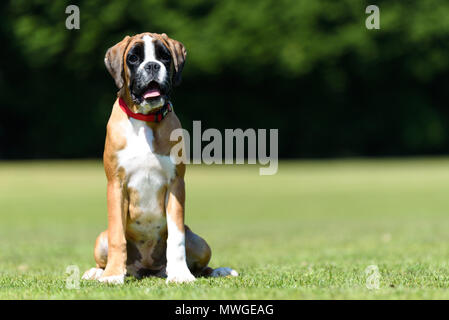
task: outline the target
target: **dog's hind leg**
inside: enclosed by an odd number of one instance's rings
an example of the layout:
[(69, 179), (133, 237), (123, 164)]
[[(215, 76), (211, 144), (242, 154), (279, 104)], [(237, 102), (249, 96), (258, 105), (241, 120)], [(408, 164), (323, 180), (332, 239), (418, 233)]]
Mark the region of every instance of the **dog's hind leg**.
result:
[(185, 226), (186, 256), (187, 264), (190, 270), (194, 275), (199, 276), (209, 276), (213, 277), (232, 276), (238, 276), (238, 272), (230, 268), (219, 268), (213, 269), (208, 266), (211, 256), (211, 250), (209, 246), (205, 240), (196, 234), (192, 232), (189, 227)]
[(108, 230), (104, 231), (97, 237), (94, 250), (94, 256), (96, 263), (96, 267), (90, 269), (86, 271), (82, 277), (82, 279), (89, 280), (98, 280), (103, 273), (107, 263), (108, 249)]
[(195, 275), (203, 275), (203, 271), (206, 269), (211, 257), (211, 250), (209, 246), (205, 240), (196, 234), (192, 232), (188, 226), (185, 226), (185, 238), (186, 256), (186, 260), (189, 270)]

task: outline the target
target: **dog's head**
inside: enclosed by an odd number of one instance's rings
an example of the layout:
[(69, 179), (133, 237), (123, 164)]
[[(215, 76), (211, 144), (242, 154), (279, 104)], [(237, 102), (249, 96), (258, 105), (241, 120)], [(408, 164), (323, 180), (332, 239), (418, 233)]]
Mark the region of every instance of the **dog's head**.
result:
[(131, 37), (127, 36), (120, 42), (112, 47), (106, 52), (105, 61), (106, 68), (114, 79), (117, 86), (123, 94), (128, 95), (130, 100), (136, 105), (141, 113), (147, 113), (164, 105), (168, 99), (173, 86), (179, 85), (181, 81), (181, 75), (185, 60), (186, 54), (186, 50), (182, 43), (170, 38), (165, 34), (143, 33)]

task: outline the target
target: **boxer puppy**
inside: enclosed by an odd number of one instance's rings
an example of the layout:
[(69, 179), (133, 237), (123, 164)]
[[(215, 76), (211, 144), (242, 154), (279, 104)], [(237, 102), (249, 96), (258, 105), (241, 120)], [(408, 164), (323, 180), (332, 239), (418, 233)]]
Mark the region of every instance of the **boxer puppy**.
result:
[(126, 274), (132, 275), (138, 278), (149, 275), (167, 277), (167, 281), (180, 283), (194, 281), (196, 276), (238, 276), (237, 272), (230, 268), (211, 269), (208, 265), (212, 252), (205, 240), (191, 231), (184, 223), (185, 193), (184, 179), (185, 167), (184, 163), (176, 164), (170, 157), (170, 149), (179, 141), (170, 141), (170, 132), (182, 127), (169, 100), (172, 87), (179, 85), (187, 51), (180, 42), (169, 38), (166, 34), (142, 33), (131, 37), (127, 36), (120, 42), (108, 50), (105, 57), (105, 64), (119, 90), (107, 126), (107, 132), (103, 159), (107, 182), (108, 229), (100, 234), (96, 241), (94, 252), (96, 267), (85, 272), (83, 279), (119, 284), (123, 283)]

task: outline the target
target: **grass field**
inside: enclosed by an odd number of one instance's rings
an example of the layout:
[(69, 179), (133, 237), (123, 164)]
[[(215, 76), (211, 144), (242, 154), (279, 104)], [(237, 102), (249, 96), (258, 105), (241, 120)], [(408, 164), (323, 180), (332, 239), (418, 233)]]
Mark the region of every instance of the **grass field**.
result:
[[(128, 277), (124, 286), (116, 287), (82, 280), (78, 290), (66, 289), (66, 266), (78, 265), (81, 273), (93, 266), (93, 245), (96, 235), (106, 228), (105, 181), (101, 161), (73, 162), (28, 162), (0, 163), (0, 299), (360, 299), (449, 298), (449, 159), (418, 159), (414, 160), (382, 160), (295, 162), (281, 162), (278, 174), (273, 176), (258, 176), (258, 166), (189, 166), (187, 174), (187, 225), (207, 239), (213, 250), (211, 266), (229, 266), (239, 270), (241, 277), (215, 279), (201, 278), (191, 285), (166, 285), (164, 279), (150, 278), (139, 280)], [(380, 289), (372, 290), (367, 289), (365, 269), (370, 265), (378, 266), (380, 273)]]

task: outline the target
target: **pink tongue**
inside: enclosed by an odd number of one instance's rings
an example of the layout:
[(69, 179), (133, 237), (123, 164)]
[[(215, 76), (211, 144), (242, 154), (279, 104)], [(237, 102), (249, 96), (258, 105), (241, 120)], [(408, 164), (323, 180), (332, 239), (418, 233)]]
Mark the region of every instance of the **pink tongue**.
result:
[(160, 92), (159, 89), (151, 89), (147, 90), (143, 95), (144, 100), (145, 99), (153, 97), (157, 97), (160, 96)]

